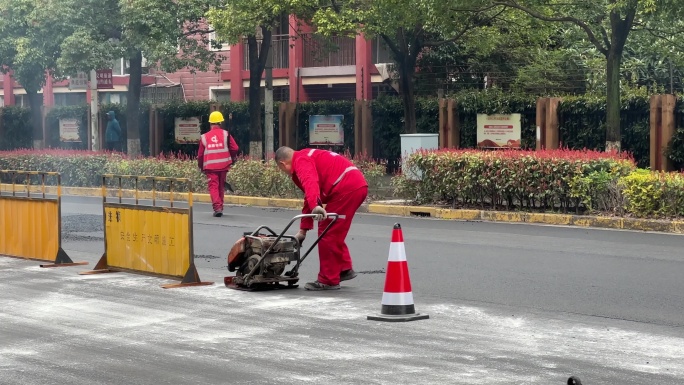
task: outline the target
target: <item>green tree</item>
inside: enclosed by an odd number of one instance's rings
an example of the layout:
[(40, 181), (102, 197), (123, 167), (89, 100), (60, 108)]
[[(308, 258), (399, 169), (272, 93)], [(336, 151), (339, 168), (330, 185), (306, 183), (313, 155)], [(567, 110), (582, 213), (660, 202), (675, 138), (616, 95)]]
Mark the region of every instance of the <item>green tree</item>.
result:
[(42, 95), (38, 93), (46, 83), (46, 72), (54, 73), (57, 58), (60, 54), (60, 44), (71, 32), (70, 27), (60, 22), (69, 16), (57, 2), (39, 2), (32, 0), (0, 0), (0, 71), (7, 73), (11, 70), (14, 76), (25, 90), (31, 111), (33, 131), (33, 146), (38, 149), (44, 146), (41, 108), (43, 104)]
[(224, 57), (217, 52), (211, 50), (209, 36), (210, 30), (204, 21), (204, 16), (209, 9), (218, 3), (213, 0), (196, 0), (176, 1), (154, 0), (63, 0), (63, 5), (67, 7), (72, 15), (68, 22), (74, 25), (74, 33), (66, 39), (62, 47), (62, 55), (58, 61), (59, 68), (66, 73), (74, 73), (79, 70), (89, 70), (97, 68), (109, 68), (113, 60), (124, 58), (130, 62), (130, 76), (126, 110), (127, 124), (127, 147), (129, 155), (136, 156), (141, 154), (138, 116), (140, 105), (141, 82), (143, 56), (151, 66), (170, 72), (184, 68), (205, 71), (212, 67), (218, 71)]
[(397, 2), (393, 0), (376, 0), (372, 1), (351, 0), (347, 1), (332, 1), (327, 6), (319, 8), (312, 19), (320, 34), (329, 36), (340, 33), (352, 35), (361, 33), (368, 38), (379, 36), (388, 48), (394, 62), (399, 92), (404, 110), (404, 133), (416, 133), (416, 111), (415, 106), (416, 84), (416, 69), (419, 56), (428, 48), (433, 48), (459, 41), (469, 34), (476, 34), (483, 31), (478, 27), (488, 26), (501, 12), (494, 12), (492, 7), (480, 7), (481, 2), (473, 0), (450, 1), (436, 0), (421, 0), (409, 2)]
[(543, 21), (552, 22), (569, 23), (582, 30), (590, 42), (605, 59), (606, 93), (607, 106), (606, 113), (606, 150), (620, 150), (620, 117), (621, 95), (620, 91), (621, 69), (630, 33), (634, 30), (664, 31), (671, 28), (672, 23), (679, 19), (676, 15), (681, 13), (681, 6), (673, 1), (637, 0), (610, 0), (603, 2), (584, 1), (580, 2), (571, 2), (556, 0), (532, 0), (526, 1), (505, 0), (494, 1), (490, 4), (514, 8)]
[[(317, 2), (313, 0), (288, 0), (284, 1), (272, 0), (257, 1), (253, 0), (239, 0), (237, 1), (223, 1), (221, 5), (213, 8), (207, 13), (208, 19), (216, 30), (217, 36), (223, 41), (229, 44), (242, 44), (246, 39), (247, 45), (250, 76), (248, 94), (250, 121), (250, 155), (261, 158), (264, 136), (261, 111), (261, 81), (271, 47), (273, 31), (287, 15), (294, 15), (307, 20)], [(231, 87), (241, 87), (241, 85), (231, 85)], [(241, 69), (230, 69), (233, 71)]]
[(538, 20), (519, 12), (503, 12), (488, 25), (466, 34), (459, 41), (432, 48), (425, 49), (421, 54), (417, 64), (419, 69), (416, 74), (417, 94), (434, 96), (436, 89), (443, 89), (447, 94), (466, 89), (498, 88), (508, 91), (520, 92), (537, 96), (546, 95), (556, 96), (560, 93), (582, 93), (586, 88), (584, 79), (586, 70), (581, 60), (577, 60), (572, 49), (576, 41), (575, 36), (569, 36), (559, 25)]

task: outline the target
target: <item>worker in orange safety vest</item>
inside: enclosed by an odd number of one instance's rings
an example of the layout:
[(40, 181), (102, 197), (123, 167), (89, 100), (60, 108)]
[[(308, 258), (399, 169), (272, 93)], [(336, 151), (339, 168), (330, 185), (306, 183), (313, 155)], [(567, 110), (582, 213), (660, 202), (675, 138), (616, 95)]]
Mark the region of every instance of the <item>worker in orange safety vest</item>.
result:
[[(303, 214), (317, 214), (315, 219), (319, 221), (318, 230), (319, 237), (332, 219), (327, 219), (327, 212), (335, 213), (340, 216), (318, 243), (320, 268), (317, 281), (305, 284), (305, 290), (333, 290), (340, 289), (340, 282), (355, 278), (357, 274), (353, 269), (351, 256), (345, 241), (353, 218), (357, 210), (364, 202), (368, 193), (368, 185), (362, 172), (355, 167), (351, 161), (336, 153), (318, 149), (307, 149), (296, 151), (288, 147), (281, 147), (276, 151), (275, 160), (280, 170), (290, 175), (293, 181), (304, 193)], [(295, 236), (301, 243), (309, 230), (313, 229), (313, 218), (301, 219), (300, 230)]]
[(215, 111), (210, 114), (209, 121), (211, 128), (207, 133), (201, 135), (197, 160), (200, 170), (205, 173), (208, 179), (208, 187), (214, 212), (213, 217), (221, 217), (223, 213), (226, 175), (238, 153), (239, 147), (233, 138), (221, 125), (224, 121), (222, 113), (218, 111)]

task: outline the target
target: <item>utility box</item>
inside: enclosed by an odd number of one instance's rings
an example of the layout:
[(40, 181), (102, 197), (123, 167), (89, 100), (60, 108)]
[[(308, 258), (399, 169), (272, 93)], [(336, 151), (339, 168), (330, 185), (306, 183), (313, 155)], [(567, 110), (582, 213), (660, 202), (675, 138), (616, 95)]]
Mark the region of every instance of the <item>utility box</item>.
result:
[(418, 170), (407, 170), (405, 166), (408, 158), (412, 153), (422, 150), (437, 150), (439, 147), (439, 134), (435, 133), (421, 133), (417, 134), (401, 134), (401, 164), (402, 172), (408, 179), (415, 180), (422, 180), (422, 173)]

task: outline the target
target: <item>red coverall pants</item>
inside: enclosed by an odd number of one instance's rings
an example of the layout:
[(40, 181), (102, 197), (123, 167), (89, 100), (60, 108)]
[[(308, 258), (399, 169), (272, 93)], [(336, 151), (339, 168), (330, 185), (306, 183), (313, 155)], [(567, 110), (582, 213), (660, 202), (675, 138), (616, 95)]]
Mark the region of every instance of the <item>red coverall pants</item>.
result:
[(213, 171), (207, 170), (204, 172), (208, 179), (208, 188), (210, 195), (214, 212), (223, 212), (224, 205), (224, 201), (225, 187), (224, 183), (226, 179), (227, 171)]
[[(357, 210), (364, 202), (368, 193), (368, 186), (347, 190), (342, 181), (328, 199), (325, 209), (327, 213), (337, 213), (345, 218), (338, 218), (318, 244), (319, 252), (320, 269), (317, 281), (327, 285), (338, 285), (340, 281), (340, 272), (352, 269), (352, 259), (345, 241), (355, 214)], [(332, 219), (327, 219), (318, 223), (318, 232), (319, 237)]]

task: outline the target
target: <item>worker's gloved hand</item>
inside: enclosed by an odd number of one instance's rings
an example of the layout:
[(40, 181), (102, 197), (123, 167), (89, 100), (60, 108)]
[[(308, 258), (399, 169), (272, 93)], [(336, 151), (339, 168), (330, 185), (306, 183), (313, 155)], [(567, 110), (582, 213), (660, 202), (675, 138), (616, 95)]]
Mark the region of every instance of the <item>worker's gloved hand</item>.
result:
[(312, 211), (312, 214), (314, 214), (317, 216), (314, 219), (318, 221), (322, 221), (326, 219), (327, 215), (327, 214), (324, 208), (320, 206), (316, 206)]
[(294, 237), (296, 238), (300, 245), (301, 245), (306, 237), (306, 231), (304, 230), (300, 230)]

